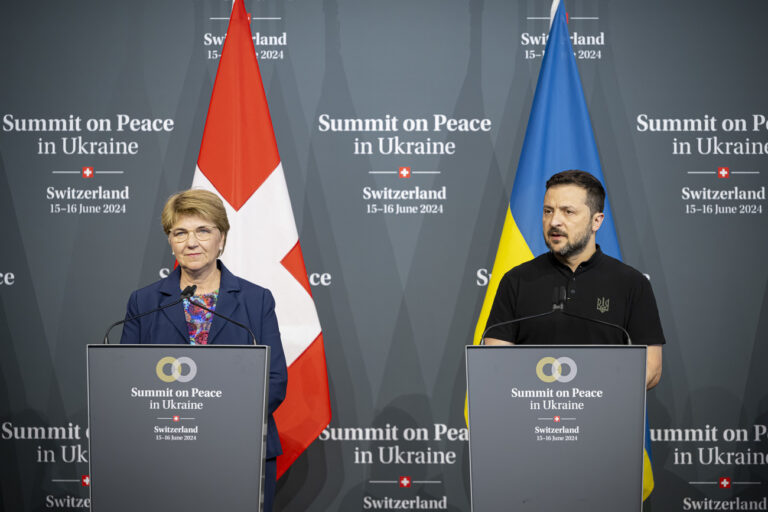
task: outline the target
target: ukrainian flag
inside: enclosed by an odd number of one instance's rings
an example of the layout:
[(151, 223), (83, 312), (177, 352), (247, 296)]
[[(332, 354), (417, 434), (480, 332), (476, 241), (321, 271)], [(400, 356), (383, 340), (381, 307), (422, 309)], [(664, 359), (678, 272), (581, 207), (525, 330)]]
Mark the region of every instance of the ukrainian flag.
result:
[[(475, 330), (474, 344), (479, 344), (501, 278), (508, 270), (547, 251), (542, 232), (542, 204), (547, 179), (557, 172), (572, 169), (588, 171), (605, 185), (597, 149), (568, 30), (564, 4), (558, 0), (554, 0), (552, 7), (553, 16), (523, 145), (500, 241), (479, 319)], [(621, 256), (609, 202), (606, 198), (604, 222), (597, 235), (597, 242), (605, 253), (620, 260)], [(650, 462), (650, 443), (647, 419), (644, 460), (643, 499), (653, 490), (653, 479)]]

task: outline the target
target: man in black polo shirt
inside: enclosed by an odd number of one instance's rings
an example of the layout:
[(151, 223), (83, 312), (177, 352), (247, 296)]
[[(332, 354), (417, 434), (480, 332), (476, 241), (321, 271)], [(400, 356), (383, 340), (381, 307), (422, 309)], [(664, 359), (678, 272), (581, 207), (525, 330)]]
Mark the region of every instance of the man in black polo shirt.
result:
[(648, 390), (657, 384), (661, 376), (662, 346), (665, 341), (654, 296), (648, 279), (635, 269), (603, 253), (595, 242), (595, 236), (604, 219), (605, 192), (599, 180), (587, 172), (572, 170), (557, 173), (547, 181), (543, 210), (543, 231), (546, 244), (550, 251), (516, 267), (506, 273), (500, 282), (487, 323), (490, 328), (485, 339), (485, 345), (520, 344), (626, 344), (625, 336), (621, 329), (558, 313), (503, 326), (490, 327), (501, 322), (550, 311), (553, 304), (553, 290), (564, 287), (566, 295), (564, 310), (570, 313), (618, 325), (626, 329), (634, 345), (647, 345), (647, 370), (646, 383)]

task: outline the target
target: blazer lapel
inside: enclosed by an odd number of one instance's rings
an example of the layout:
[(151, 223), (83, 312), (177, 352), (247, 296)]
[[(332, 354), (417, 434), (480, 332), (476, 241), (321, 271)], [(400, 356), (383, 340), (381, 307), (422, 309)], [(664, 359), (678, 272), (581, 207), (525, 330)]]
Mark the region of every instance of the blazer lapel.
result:
[[(224, 265), (219, 263), (221, 272), (220, 288), (215, 309), (216, 312), (229, 318), (239, 319), (235, 318), (235, 314), (239, 307), (239, 296), (240, 288), (237, 279), (228, 271)], [(218, 336), (229, 322), (221, 317), (214, 316), (208, 336), (208, 344), (214, 344)], [(233, 344), (229, 340), (222, 338), (223, 344)], [(235, 332), (230, 329), (228, 332)], [(236, 326), (235, 329), (240, 329)]]
[[(162, 310), (162, 314), (164, 314), (166, 318), (174, 327), (182, 338), (184, 343), (189, 343), (189, 334), (182, 302), (173, 306)], [(160, 291), (163, 296), (160, 302), (160, 306), (172, 303), (178, 299), (181, 293), (180, 286), (180, 268), (177, 267), (163, 282), (161, 286)], [(178, 339), (164, 341), (169, 344), (178, 343)]]

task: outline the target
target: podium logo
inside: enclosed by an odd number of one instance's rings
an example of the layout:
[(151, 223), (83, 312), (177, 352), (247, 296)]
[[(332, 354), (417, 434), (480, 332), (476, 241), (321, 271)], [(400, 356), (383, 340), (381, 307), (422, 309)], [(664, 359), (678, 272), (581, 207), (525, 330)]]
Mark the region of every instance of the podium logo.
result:
[[(568, 357), (552, 358), (554, 357), (545, 357), (540, 359), (536, 367), (536, 373), (538, 378), (542, 381), (548, 383), (557, 381), (564, 383), (572, 381), (575, 377), (577, 373), (577, 367), (575, 361)], [(564, 366), (568, 368), (567, 372), (562, 371)], [(544, 371), (548, 368), (548, 372)]]
[[(157, 362), (156, 369), (157, 378), (165, 382), (189, 382), (196, 376), (197, 370), (196, 364), (191, 358), (187, 357), (174, 358), (172, 357), (164, 357)], [(186, 366), (188, 370), (185, 374), (182, 374), (182, 365)], [(166, 367), (170, 365), (171, 373), (166, 373)]]

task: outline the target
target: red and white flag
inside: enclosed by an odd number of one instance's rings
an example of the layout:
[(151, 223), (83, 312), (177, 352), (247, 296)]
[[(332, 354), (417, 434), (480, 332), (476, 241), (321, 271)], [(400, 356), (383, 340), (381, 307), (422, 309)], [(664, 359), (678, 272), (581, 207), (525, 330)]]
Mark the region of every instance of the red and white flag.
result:
[(330, 422), (331, 412), (322, 332), (311, 293), (292, 209), (258, 65), (249, 23), (243, 0), (235, 0), (212, 94), (192, 187), (209, 190), (221, 196), (224, 201), (231, 227), (222, 259), (234, 274), (270, 289), (275, 298), (277, 315), (288, 368), (288, 385), (286, 399), (275, 414), (283, 452), (277, 463), (278, 479)]

